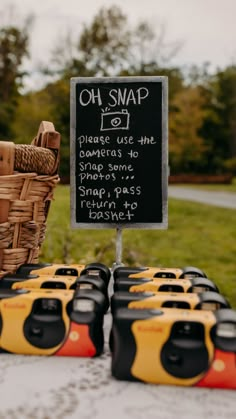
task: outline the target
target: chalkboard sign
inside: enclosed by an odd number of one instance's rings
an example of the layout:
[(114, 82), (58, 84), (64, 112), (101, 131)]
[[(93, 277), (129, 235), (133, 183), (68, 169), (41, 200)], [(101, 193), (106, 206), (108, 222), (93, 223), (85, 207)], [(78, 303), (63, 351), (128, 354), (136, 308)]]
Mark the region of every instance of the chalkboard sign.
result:
[(167, 228), (167, 189), (168, 171), (167, 120), (168, 116), (167, 107), (167, 77), (78, 78), (71, 78), (71, 227), (91, 228)]

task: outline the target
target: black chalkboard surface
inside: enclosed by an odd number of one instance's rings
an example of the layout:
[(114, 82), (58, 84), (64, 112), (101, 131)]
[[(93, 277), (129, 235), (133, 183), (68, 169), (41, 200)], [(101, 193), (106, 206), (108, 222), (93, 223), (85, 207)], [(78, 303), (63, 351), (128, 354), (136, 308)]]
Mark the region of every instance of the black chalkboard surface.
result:
[(81, 78), (71, 78), (71, 221), (72, 227), (85, 228), (167, 228), (167, 192), (168, 168), (167, 123), (168, 114), (167, 109), (167, 77)]

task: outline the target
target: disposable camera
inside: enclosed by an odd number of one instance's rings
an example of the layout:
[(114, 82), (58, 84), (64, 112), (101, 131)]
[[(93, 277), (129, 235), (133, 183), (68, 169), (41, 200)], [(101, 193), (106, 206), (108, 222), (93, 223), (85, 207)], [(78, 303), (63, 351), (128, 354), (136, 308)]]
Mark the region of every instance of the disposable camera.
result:
[(18, 268), (16, 272), (17, 274), (28, 275), (30, 274), (43, 275), (71, 276), (78, 277), (86, 274), (97, 275), (101, 277), (108, 286), (111, 274), (109, 269), (106, 265), (99, 263), (91, 263), (86, 265), (74, 264), (66, 265), (68, 264), (60, 264), (42, 263), (37, 264), (23, 264)]
[(0, 282), (0, 289), (28, 289), (32, 290), (41, 289), (59, 289), (63, 290), (88, 289), (94, 289), (102, 292), (105, 298), (105, 310), (107, 311), (109, 307), (109, 303), (108, 288), (106, 284), (102, 278), (94, 271), (89, 271), (88, 269), (88, 273), (79, 277), (69, 276), (64, 277), (59, 275), (49, 275), (19, 274), (8, 274), (3, 277)]
[(196, 267), (186, 267), (182, 269), (178, 268), (174, 268), (152, 267), (136, 267), (132, 268), (128, 267), (119, 267), (115, 269), (113, 276), (115, 281), (119, 278), (169, 278), (175, 279), (201, 277), (206, 277), (206, 274), (201, 270)]
[(193, 309), (202, 310), (217, 310), (221, 308), (230, 308), (230, 304), (223, 296), (218, 293), (210, 291), (204, 292), (200, 294), (176, 293), (161, 292), (155, 293), (148, 292), (144, 293), (138, 293), (122, 292), (115, 292), (111, 298), (111, 310), (113, 314), (115, 310), (124, 307), (134, 309), (155, 309), (164, 307), (167, 308)]
[(104, 112), (101, 115), (101, 131), (110, 130), (123, 129), (127, 130), (129, 127), (129, 123), (130, 115), (126, 109), (121, 110), (123, 111), (108, 112), (110, 111)]
[(203, 277), (199, 277), (187, 279), (175, 279), (151, 278), (153, 279), (145, 278), (131, 278), (118, 278), (114, 283), (114, 291), (128, 291), (133, 293), (140, 292), (164, 292), (187, 293), (201, 293), (206, 291), (210, 291), (219, 292), (218, 288), (214, 282), (207, 278)]
[(4, 352), (17, 354), (71, 356), (91, 357), (100, 355), (103, 350), (104, 341), (103, 330), (103, 320), (105, 308), (105, 299), (102, 293), (96, 290), (78, 290), (74, 291), (52, 290), (14, 290), (11, 289), (7, 290), (0, 290), (0, 351)]
[(174, 385), (206, 387), (227, 388), (236, 389), (236, 311), (227, 308), (215, 311), (195, 310), (184, 310), (172, 308), (167, 308), (144, 310), (137, 310), (126, 308), (120, 308), (114, 312), (112, 330), (113, 343), (112, 354), (112, 375), (119, 380), (139, 381), (147, 383)]

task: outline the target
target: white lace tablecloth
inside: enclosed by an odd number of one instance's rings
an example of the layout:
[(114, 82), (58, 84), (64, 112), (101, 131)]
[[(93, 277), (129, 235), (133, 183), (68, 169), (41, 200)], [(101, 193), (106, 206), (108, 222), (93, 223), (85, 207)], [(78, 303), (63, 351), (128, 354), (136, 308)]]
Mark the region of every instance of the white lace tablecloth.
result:
[(105, 317), (105, 336), (106, 340), (105, 351), (101, 357), (95, 358), (51, 357), (41, 357), (0, 354), (0, 419), (99, 419), (177, 419), (201, 419), (217, 418), (236, 419), (236, 392), (232, 390), (224, 390), (201, 388), (190, 388), (170, 386), (159, 386), (118, 381), (111, 377), (110, 370), (110, 356), (108, 346), (108, 339), (111, 322), (111, 316), (108, 312)]

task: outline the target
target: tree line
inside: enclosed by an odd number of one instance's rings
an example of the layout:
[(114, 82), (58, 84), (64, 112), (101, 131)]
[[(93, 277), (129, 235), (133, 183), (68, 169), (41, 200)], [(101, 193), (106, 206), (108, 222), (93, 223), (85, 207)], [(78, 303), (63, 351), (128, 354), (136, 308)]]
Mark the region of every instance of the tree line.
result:
[(131, 29), (127, 16), (117, 7), (101, 8), (91, 22), (83, 27), (78, 39), (74, 40), (68, 35), (54, 50), (50, 64), (43, 73), (52, 79), (41, 89), (31, 91), (25, 94), (21, 93), (25, 74), (21, 71), (23, 59), (29, 54), (29, 34), (26, 28), (20, 28), (11, 25), (0, 27), (0, 140), (9, 140), (21, 143), (30, 143), (41, 120), (51, 120), (62, 136), (60, 174), (65, 177), (69, 175), (70, 113), (70, 78), (78, 76), (143, 76), (166, 75), (169, 80), (169, 159), (171, 174), (189, 173), (196, 174), (218, 174), (229, 172), (236, 175), (236, 65), (230, 65), (211, 74), (207, 65), (200, 68), (194, 65), (186, 76), (183, 68), (171, 66), (171, 58), (178, 52), (179, 42), (166, 44), (164, 26), (160, 25), (158, 32), (147, 22), (140, 22)]

